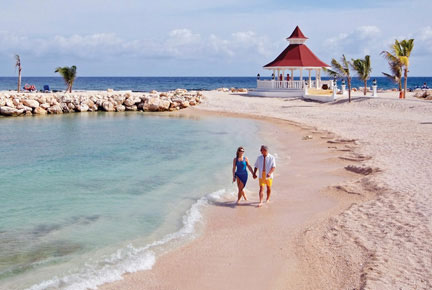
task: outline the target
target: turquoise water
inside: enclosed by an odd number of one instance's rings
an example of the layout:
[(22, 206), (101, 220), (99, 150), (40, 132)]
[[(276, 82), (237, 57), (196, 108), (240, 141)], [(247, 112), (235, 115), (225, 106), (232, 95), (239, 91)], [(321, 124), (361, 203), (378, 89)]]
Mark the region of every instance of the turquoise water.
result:
[(95, 113), (26, 118), (0, 118), (0, 289), (79, 289), (92, 288), (104, 282), (119, 279), (123, 273), (152, 268), (158, 254), (174, 246), (182, 240), (193, 238), (201, 217), (200, 211), (210, 198), (232, 191), (230, 166), (237, 146), (244, 145), (252, 159), (258, 154), (260, 122), (245, 119), (206, 117), (176, 117), (165, 114), (130, 113)]

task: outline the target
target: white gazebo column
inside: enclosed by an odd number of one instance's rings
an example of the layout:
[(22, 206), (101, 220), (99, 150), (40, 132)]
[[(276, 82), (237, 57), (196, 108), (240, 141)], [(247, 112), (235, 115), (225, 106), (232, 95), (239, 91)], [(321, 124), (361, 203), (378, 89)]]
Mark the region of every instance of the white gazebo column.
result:
[(283, 68), (282, 73), (282, 85), (281, 83), (282, 87), (284, 87), (285, 75), (285, 71)]
[(309, 78), (308, 87), (311, 88), (312, 88), (311, 81), (311, 69), (308, 70), (309, 74)]
[(320, 85), (319, 87), (320, 80), (319, 82), (319, 71), (321, 70), (317, 69), (316, 68), (315, 73), (316, 85), (316, 89), (319, 89)]
[(303, 68), (300, 68), (300, 84), (302, 84), (303, 78)]
[(290, 78), (290, 82), (292, 83), (294, 76), (294, 69), (290, 69), (291, 73)]

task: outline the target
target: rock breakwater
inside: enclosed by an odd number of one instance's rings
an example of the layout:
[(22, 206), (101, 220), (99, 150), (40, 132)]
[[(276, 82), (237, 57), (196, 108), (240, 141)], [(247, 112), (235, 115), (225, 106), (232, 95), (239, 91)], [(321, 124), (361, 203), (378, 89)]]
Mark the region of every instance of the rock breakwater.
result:
[(166, 111), (173, 111), (182, 109), (199, 104), (202, 100), (202, 96), (201, 92), (178, 89), (174, 91), (162, 92), (152, 91), (148, 93), (139, 93), (127, 91), (120, 92), (112, 91), (86, 91), (70, 93), (34, 93), (0, 92), (0, 115), (7, 116), (26, 116), (50, 114), (59, 114), (77, 112), (88, 112), (103, 111), (112, 112), (135, 111), (147, 111), (151, 112)]

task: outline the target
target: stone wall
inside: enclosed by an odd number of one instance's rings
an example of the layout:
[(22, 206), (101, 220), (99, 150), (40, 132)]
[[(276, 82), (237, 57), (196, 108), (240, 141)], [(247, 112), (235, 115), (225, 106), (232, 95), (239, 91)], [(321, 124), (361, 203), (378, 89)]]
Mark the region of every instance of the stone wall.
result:
[(181, 109), (201, 103), (202, 95), (200, 92), (178, 89), (174, 91), (162, 92), (152, 91), (148, 93), (118, 92), (112, 91), (88, 91), (68, 93), (28, 93), (6, 92), (0, 92), (0, 115), (7, 116), (25, 116), (49, 114), (57, 114), (77, 112), (85, 112), (106, 111), (111, 112), (134, 111), (172, 111)]

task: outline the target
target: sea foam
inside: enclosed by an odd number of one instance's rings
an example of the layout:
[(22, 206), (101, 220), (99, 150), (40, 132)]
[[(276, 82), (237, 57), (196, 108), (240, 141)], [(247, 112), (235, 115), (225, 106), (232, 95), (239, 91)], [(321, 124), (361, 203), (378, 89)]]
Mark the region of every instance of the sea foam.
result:
[(178, 231), (168, 234), (161, 239), (145, 246), (137, 248), (130, 244), (124, 248), (118, 250), (109, 256), (96, 263), (88, 263), (80, 270), (76, 272), (70, 273), (62, 277), (55, 277), (32, 286), (27, 290), (36, 290), (61, 289), (70, 290), (93, 289), (97, 289), (97, 286), (122, 279), (122, 274), (152, 269), (156, 261), (156, 255), (155, 250), (166, 245), (171, 242), (189, 238), (190, 239), (195, 237), (197, 224), (202, 222), (202, 209), (208, 205), (225, 197), (232, 196), (232, 192), (222, 189), (209, 194), (197, 200), (189, 209), (183, 217), (183, 225)]

